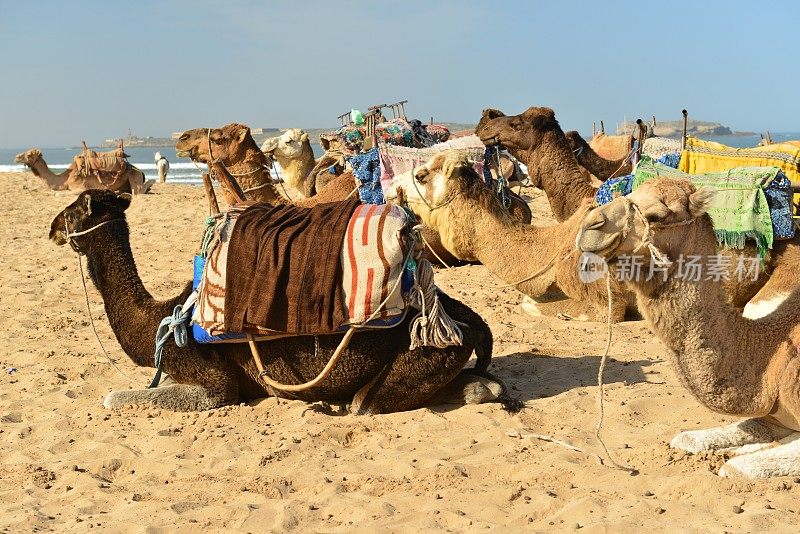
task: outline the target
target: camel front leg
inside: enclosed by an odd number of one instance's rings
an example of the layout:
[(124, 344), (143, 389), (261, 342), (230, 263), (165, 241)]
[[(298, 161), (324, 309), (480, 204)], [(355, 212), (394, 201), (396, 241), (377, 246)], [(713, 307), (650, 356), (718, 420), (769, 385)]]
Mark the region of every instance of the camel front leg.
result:
[(800, 476), (800, 432), (793, 432), (790, 436), (782, 440), (782, 444), (775, 447), (760, 451), (735, 457), (725, 463), (719, 471), (719, 475), (723, 477), (766, 478), (781, 476)]
[(181, 384), (175, 384), (169, 386), (138, 390), (127, 390), (113, 391), (104, 398), (103, 407), (111, 409), (137, 405), (182, 412), (203, 411), (234, 403), (236, 399), (226, 399), (224, 395), (213, 393), (208, 389), (202, 386)]
[(755, 444), (767, 444), (787, 436), (792, 433), (792, 431), (761, 418), (754, 418), (741, 421), (722, 427), (692, 431), (685, 431), (678, 434), (671, 440), (670, 447), (683, 450), (692, 453), (697, 453), (702, 451), (719, 450)]

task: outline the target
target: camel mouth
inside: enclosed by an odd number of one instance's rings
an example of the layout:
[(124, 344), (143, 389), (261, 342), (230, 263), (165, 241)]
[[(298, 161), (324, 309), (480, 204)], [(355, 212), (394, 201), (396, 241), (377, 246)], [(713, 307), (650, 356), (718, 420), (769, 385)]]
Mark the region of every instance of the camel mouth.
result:
[(622, 235), (618, 233), (604, 237), (594, 236), (592, 230), (585, 230), (580, 236), (576, 245), (583, 252), (589, 252), (602, 257), (607, 261), (611, 261), (610, 255), (618, 248), (622, 241)]
[(176, 156), (179, 157), (185, 157), (193, 159), (193, 153), (194, 149), (176, 149)]

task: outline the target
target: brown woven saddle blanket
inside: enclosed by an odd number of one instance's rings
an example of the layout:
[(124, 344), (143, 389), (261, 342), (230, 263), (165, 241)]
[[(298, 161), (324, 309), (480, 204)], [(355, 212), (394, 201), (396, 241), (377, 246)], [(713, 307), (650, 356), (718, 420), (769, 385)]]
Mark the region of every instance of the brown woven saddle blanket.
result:
[(82, 152), (74, 157), (73, 163), (82, 176), (97, 175), (102, 181), (106, 181), (114, 179), (123, 173), (127, 168), (129, 164), (127, 161), (128, 156), (120, 144), (114, 151), (104, 152), (97, 152), (88, 148), (84, 142), (84, 148)]
[(340, 253), (351, 216), (361, 202), (356, 198), (348, 201), (322, 204), (309, 209), (292, 206), (275, 206), (264, 203), (254, 204), (238, 217), (230, 239), (227, 262), (224, 325), (227, 332), (254, 332), (258, 327), (297, 335), (333, 333), (348, 320), (348, 313), (341, 286), (341, 270)]

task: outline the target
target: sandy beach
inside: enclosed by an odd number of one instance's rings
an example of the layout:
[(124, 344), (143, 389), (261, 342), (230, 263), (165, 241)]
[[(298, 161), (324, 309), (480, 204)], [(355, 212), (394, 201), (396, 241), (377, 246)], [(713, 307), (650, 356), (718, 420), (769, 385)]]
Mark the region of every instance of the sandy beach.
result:
[[(323, 415), (304, 402), (271, 399), (200, 413), (178, 413), (140, 409), (106, 410), (100, 403), (109, 390), (146, 387), (154, 370), (135, 367), (120, 349), (107, 322), (99, 294), (87, 279), (90, 306), (101, 341), (126, 377), (108, 363), (96, 341), (86, 309), (77, 256), (69, 247), (57, 247), (47, 239), (50, 222), (76, 195), (51, 191), (31, 173), (0, 173), (6, 192), (0, 199), (0, 283), (2, 298), (0, 325), (0, 532), (41, 530), (137, 532), (258, 531), (332, 532), (517, 530), (579, 529), (586, 532), (686, 531), (693, 532), (796, 532), (800, 519), (800, 479), (791, 477), (757, 481), (719, 478), (715, 473), (726, 458), (720, 454), (687, 455), (669, 448), (668, 442), (679, 430), (703, 428), (735, 421), (702, 408), (680, 384), (665, 359), (665, 349), (642, 320), (616, 324), (606, 376), (604, 439), (616, 459), (639, 470), (635, 476), (597, 462), (601, 449), (593, 434), (598, 415), (596, 377), (606, 338), (606, 324), (529, 317), (520, 311), (521, 294), (511, 289), (491, 289), (501, 283), (482, 266), (467, 266), (437, 273), (437, 284), (485, 317), (495, 335), (493, 370), (527, 406), (519, 414), (508, 414), (497, 404), (461, 406), (443, 405), (402, 413), (367, 417)], [(141, 278), (157, 299), (175, 295), (191, 277), (192, 256), (200, 241), (206, 209), (203, 189), (195, 186), (155, 184), (151, 194), (136, 198), (127, 213), (133, 250)], [(509, 429), (546, 434), (582, 449), (580, 453), (551, 442), (508, 436)], [(552, 220), (546, 200), (538, 190), (529, 190), (535, 221)]]

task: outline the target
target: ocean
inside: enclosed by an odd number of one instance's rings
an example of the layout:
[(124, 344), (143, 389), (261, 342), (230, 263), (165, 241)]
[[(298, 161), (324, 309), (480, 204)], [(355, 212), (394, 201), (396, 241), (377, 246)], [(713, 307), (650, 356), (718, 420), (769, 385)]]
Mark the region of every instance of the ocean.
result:
[[(201, 174), (206, 172), (206, 166), (202, 164), (196, 165), (186, 158), (177, 158), (174, 147), (145, 148), (141, 147), (125, 147), (126, 152), (130, 155), (129, 161), (145, 173), (147, 179), (158, 179), (154, 157), (155, 152), (160, 152), (170, 162), (170, 170), (167, 178), (168, 182), (192, 185), (198, 185), (202, 184)], [(74, 155), (80, 152), (81, 148), (46, 148), (42, 149), (44, 159), (52, 170), (57, 173), (61, 172), (69, 166)], [(759, 135), (747, 136), (728, 135), (728, 136), (704, 137), (706, 139), (739, 148), (756, 146), (761, 139)], [(27, 170), (26, 166), (13, 163), (15, 155), (26, 150), (22, 148), (10, 149), (0, 148), (0, 172), (23, 172)], [(773, 142), (778, 142), (794, 139), (800, 139), (800, 132), (771, 133)], [(311, 144), (317, 158), (324, 152), (318, 144)], [(99, 151), (107, 151), (111, 148), (93, 148)]]
[[(178, 158), (174, 147), (125, 147), (126, 153), (130, 156), (128, 161), (145, 173), (146, 179), (158, 179), (158, 174), (154, 159), (155, 152), (159, 152), (169, 161), (170, 169), (167, 178), (168, 183), (175, 183), (191, 185), (202, 185), (202, 174), (207, 171), (206, 165), (202, 164), (196, 165), (187, 158)], [(70, 164), (74, 156), (80, 152), (82, 148), (41, 148), (43, 157), (51, 170), (56, 173), (63, 172)], [(15, 156), (28, 149), (23, 148), (11, 149), (0, 148), (0, 172), (24, 172), (28, 170), (26, 166), (14, 163)], [(315, 154), (318, 158), (325, 151), (318, 145), (311, 144)], [(90, 147), (98, 151), (108, 151), (113, 149)]]

